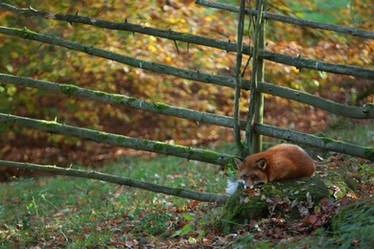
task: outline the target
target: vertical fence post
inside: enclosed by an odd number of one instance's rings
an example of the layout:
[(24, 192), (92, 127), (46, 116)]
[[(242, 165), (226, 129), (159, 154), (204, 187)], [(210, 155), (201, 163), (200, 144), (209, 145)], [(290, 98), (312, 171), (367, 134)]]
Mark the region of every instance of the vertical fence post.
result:
[(262, 151), (262, 136), (254, 131), (254, 123), (263, 123), (263, 110), (264, 98), (262, 93), (256, 91), (258, 82), (264, 82), (264, 63), (263, 59), (258, 57), (259, 50), (264, 49), (265, 43), (265, 28), (263, 16), (264, 5), (266, 0), (256, 0), (256, 7), (257, 13), (254, 32), (254, 44), (252, 54), (253, 55), (251, 79), (250, 91), (250, 104), (246, 122), (246, 128), (245, 149), (243, 150), (242, 157), (244, 157), (250, 154), (256, 153)]
[(238, 21), (237, 40), (237, 50), (235, 74), (235, 89), (234, 112), (234, 138), (238, 151), (241, 155), (243, 152), (243, 146), (241, 141), (240, 130), (240, 112), (239, 108), (240, 100), (241, 78), (242, 51), (243, 43), (244, 22), (245, 14), (245, 0), (240, 0), (240, 8)]

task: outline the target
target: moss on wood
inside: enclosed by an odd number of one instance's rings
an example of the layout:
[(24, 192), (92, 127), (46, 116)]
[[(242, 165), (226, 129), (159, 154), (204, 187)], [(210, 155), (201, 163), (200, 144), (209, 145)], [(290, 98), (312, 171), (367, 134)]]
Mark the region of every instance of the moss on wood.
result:
[[(232, 231), (240, 224), (246, 224), (251, 219), (257, 220), (268, 217), (272, 214), (278, 214), (291, 219), (300, 218), (300, 206), (305, 207), (307, 212), (316, 206), (322, 198), (340, 198), (348, 193), (352, 193), (352, 183), (348, 181), (342, 174), (334, 173), (323, 177), (317, 176), (309, 177), (279, 182), (272, 182), (258, 187), (258, 194), (250, 197), (239, 188), (227, 201), (225, 205), (221, 216), (216, 220), (215, 224), (219, 229), (225, 233)], [(282, 203), (288, 207), (283, 208)]]
[(78, 90), (79, 90), (79, 88), (73, 85), (65, 84), (59, 84), (59, 85), (61, 92), (67, 95), (71, 95), (74, 92)]
[(156, 103), (153, 103), (153, 106), (158, 110), (162, 111), (166, 109), (169, 109), (170, 107), (169, 105), (162, 103), (158, 102), (154, 102)]
[(366, 147), (364, 153), (367, 158), (371, 160), (374, 160), (374, 147)]

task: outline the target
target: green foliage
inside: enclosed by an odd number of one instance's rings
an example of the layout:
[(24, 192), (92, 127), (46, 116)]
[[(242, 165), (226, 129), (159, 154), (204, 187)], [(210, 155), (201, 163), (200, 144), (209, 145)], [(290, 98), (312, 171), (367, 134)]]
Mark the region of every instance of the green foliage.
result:
[(253, 238), (253, 237), (250, 233), (249, 235), (241, 237), (235, 240), (235, 244), (231, 247), (234, 249), (248, 249), (252, 248), (261, 249), (268, 249), (273, 248), (277, 245), (271, 242), (259, 241)]
[(159, 210), (156, 208), (151, 208), (148, 212), (148, 214), (144, 216), (144, 218), (140, 220), (139, 221), (139, 216), (144, 211), (141, 209), (136, 209), (131, 215), (131, 219), (136, 221), (138, 224), (134, 229), (132, 232), (137, 233), (148, 233), (154, 235), (159, 235), (165, 233), (167, 229), (167, 222), (170, 221), (170, 216), (171, 218), (172, 214), (168, 212), (163, 210)]
[(340, 244), (340, 248), (350, 248), (352, 245), (356, 248), (372, 248), (374, 245), (374, 201), (369, 199), (370, 200), (360, 200), (352, 204), (343, 207), (336, 216), (332, 219), (332, 228), (334, 232), (334, 244)]
[(365, 163), (361, 164), (360, 163), (356, 163), (356, 164), (358, 168), (358, 173), (362, 182), (365, 183), (370, 183), (374, 182), (374, 169), (372, 166)]
[[(335, 248), (343, 249), (350, 248), (358, 248), (362, 249), (371, 248), (374, 246), (374, 204), (373, 200), (362, 199), (357, 201), (352, 204), (342, 207), (338, 214), (333, 217), (332, 222), (332, 231), (321, 229), (316, 232), (315, 237), (307, 238), (292, 244), (288, 244), (289, 248), (300, 248), (301, 245), (310, 248), (324, 248), (322, 249)], [(281, 245), (279, 248), (283, 248)]]
[(329, 230), (322, 228), (316, 230), (313, 236), (303, 238), (303, 239), (292, 242), (286, 241), (282, 241), (276, 244), (254, 240), (251, 235), (240, 237), (235, 241), (233, 248), (274, 248), (278, 249), (289, 248), (319, 248), (324, 249), (335, 248), (339, 249), (356, 248), (364, 249), (369, 248), (373, 248), (374, 244), (374, 204), (373, 200), (362, 199), (355, 202), (342, 208), (337, 215), (332, 218), (332, 230)]

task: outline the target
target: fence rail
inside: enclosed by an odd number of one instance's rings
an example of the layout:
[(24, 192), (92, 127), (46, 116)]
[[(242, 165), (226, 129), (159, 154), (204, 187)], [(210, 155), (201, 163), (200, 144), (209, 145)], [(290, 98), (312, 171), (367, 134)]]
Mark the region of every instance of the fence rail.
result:
[[(67, 48), (103, 58), (110, 59), (125, 64), (155, 72), (164, 73), (183, 78), (221, 86), (235, 88), (234, 78), (232, 77), (209, 74), (190, 70), (182, 69), (159, 63), (150, 62), (138, 59), (101, 49), (62, 39), (47, 35), (39, 34), (26, 29), (18, 29), (2, 27), (0, 25), (0, 33), (20, 37), (24, 39), (34, 40)], [(362, 107), (354, 107), (341, 104), (328, 100), (300, 91), (279, 86), (274, 84), (259, 82), (259, 89), (264, 92), (276, 96), (285, 97), (303, 103), (312, 105), (335, 114), (353, 118), (374, 118), (374, 111), (371, 105), (369, 104)], [(241, 83), (241, 89), (250, 90), (250, 81), (242, 78)]]
[[(322, 23), (323, 22), (318, 22), (305, 20), (298, 18), (276, 14), (269, 12), (264, 12), (263, 14), (264, 18), (287, 23), (294, 24), (307, 27), (328, 30), (343, 33), (349, 34), (353, 36), (358, 36), (360, 37), (374, 39), (374, 32), (347, 27), (339, 25)], [(203, 6), (215, 8), (224, 10), (228, 10), (232, 12), (239, 12), (239, 8), (235, 6), (220, 3), (216, 2), (212, 2), (205, 0), (196, 0), (195, 2)], [(257, 16), (258, 12), (257, 10), (246, 9), (246, 13), (253, 16)]]
[[(131, 23), (126, 21), (122, 23), (116, 22), (111, 22), (99, 19), (76, 15), (62, 14), (53, 13), (26, 8), (21, 9), (4, 3), (0, 3), (0, 8), (6, 9), (16, 13), (31, 16), (37, 16), (49, 19), (90, 25), (103, 28), (133, 32), (156, 36), (163, 38), (212, 47), (228, 51), (237, 52), (237, 44), (226, 41), (180, 32), (176, 32), (171, 30), (166, 30), (149, 27)], [(333, 73), (349, 75), (370, 79), (374, 79), (374, 70), (367, 69), (348, 65), (341, 65), (315, 60), (281, 54), (266, 50), (259, 50), (258, 52), (259, 56), (267, 60), (292, 66), (299, 68), (308, 68)], [(243, 54), (252, 55), (252, 47), (244, 45), (243, 48)], [(205, 1), (203, 1), (209, 3), (211, 2)]]
[(12, 167), (21, 169), (34, 170), (45, 172), (52, 173), (56, 175), (62, 175), (85, 178), (100, 180), (112, 183), (134, 187), (151, 191), (164, 194), (177, 196), (185, 198), (207, 202), (211, 202), (224, 203), (228, 199), (228, 195), (203, 192), (196, 191), (180, 188), (174, 188), (157, 184), (145, 182), (125, 177), (121, 177), (117, 176), (93, 171), (89, 171), (67, 168), (57, 167), (53, 165), (43, 165), (27, 163), (16, 162), (12, 161), (0, 160), (0, 166)]
[[(93, 141), (142, 150), (177, 156), (190, 159), (222, 165), (234, 165), (233, 160), (234, 155), (220, 154), (209, 150), (195, 149), (190, 147), (174, 145), (150, 140), (140, 139), (71, 126), (57, 123), (53, 121), (48, 121), (33, 119), (2, 113), (0, 113), (0, 123), (4, 123), (12, 125), (17, 125), (40, 129), (50, 132), (75, 136), (88, 139)], [(86, 98), (104, 102), (128, 106), (136, 108), (161, 114), (170, 115), (161, 112), (164, 106), (172, 110), (176, 108), (181, 118), (197, 121), (205, 122), (228, 127), (233, 128), (234, 119), (230, 117), (202, 112), (192, 111), (187, 109), (181, 110), (177, 107), (160, 105), (160, 107), (153, 108), (154, 103), (150, 102), (146, 102), (135, 98), (130, 98), (130, 102), (127, 96), (112, 94), (80, 88), (73, 86), (72, 88), (68, 85), (54, 83), (19, 77), (0, 74), (0, 81), (10, 83), (47, 90), (58, 91), (66, 95)], [(262, 124), (254, 124), (255, 132), (264, 135), (278, 138), (337, 152), (349, 154), (367, 159), (374, 160), (374, 147), (365, 147), (332, 139), (327, 137), (320, 137), (274, 126)], [(241, 120), (240, 125), (243, 130), (245, 129), (245, 121)], [(68, 89), (76, 89), (74, 91)]]
[(199, 149), (185, 146), (168, 144), (167, 143), (144, 139), (135, 138), (122, 135), (114, 134), (96, 130), (72, 126), (71, 125), (61, 124), (55, 121), (50, 121), (28, 118), (4, 113), (0, 113), (0, 122), (11, 125), (16, 125), (43, 130), (53, 133), (69, 135), (86, 139), (100, 143), (104, 143), (123, 147), (169, 155), (210, 163), (218, 165), (230, 165), (234, 166), (234, 155), (230, 155), (208, 150)]

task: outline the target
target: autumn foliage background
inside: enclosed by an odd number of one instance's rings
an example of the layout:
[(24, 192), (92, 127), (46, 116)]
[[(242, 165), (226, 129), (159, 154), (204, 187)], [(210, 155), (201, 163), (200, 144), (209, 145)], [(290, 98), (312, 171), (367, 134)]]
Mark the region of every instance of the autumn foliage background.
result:
[[(74, 84), (81, 87), (125, 95), (197, 110), (233, 116), (234, 89), (232, 89), (150, 72), (93, 56), (41, 43), (8, 36), (0, 35), (0, 72), (56, 82)], [(72, 98), (46, 91), (0, 83), (0, 112), (41, 119), (52, 120), (83, 127), (97, 129), (125, 135), (190, 145), (206, 145), (213, 142), (232, 141), (232, 130), (123, 107)], [(146, 35), (102, 29), (86, 25), (71, 24), (34, 17), (28, 17), (0, 10), (0, 26), (27, 28), (34, 31), (55, 36), (145, 60), (167, 64), (177, 67), (223, 75), (233, 75), (235, 64), (235, 54), (212, 48), (168, 40)], [(205, 36), (217, 39), (236, 41), (237, 15), (226, 11), (221, 11), (198, 6), (192, 0), (118, 1), (30, 1), (32, 8), (58, 13), (77, 14), (117, 22), (127, 21), (131, 23)], [(64, 165), (74, 162), (94, 165), (124, 154), (136, 154), (140, 152), (80, 140), (76, 138), (50, 134), (32, 129), (0, 125), (0, 159)], [(308, 29), (278, 22), (268, 21), (266, 39), (267, 49), (276, 52), (336, 63), (374, 68), (374, 41), (326, 31)], [(297, 68), (266, 61), (265, 68), (265, 81), (304, 91), (342, 103), (357, 105), (374, 101), (373, 81), (304, 69), (300, 72)], [(374, 21), (370, 0), (336, 1), (332, 5), (323, 1), (279, 0), (270, 2), (267, 11), (313, 20), (349, 26), (373, 31)], [(334, 117), (324, 111), (286, 99), (265, 95), (265, 123), (309, 133), (323, 130)], [(248, 107), (248, 92), (243, 90), (240, 105), (241, 117), (245, 118)], [(18, 7), (30, 7), (23, 1), (8, 2)], [(247, 17), (246, 24), (245, 45), (249, 42)], [(220, 1), (238, 6), (238, 1)], [(250, 66), (244, 77), (249, 79)], [(243, 66), (249, 57), (244, 56)]]

